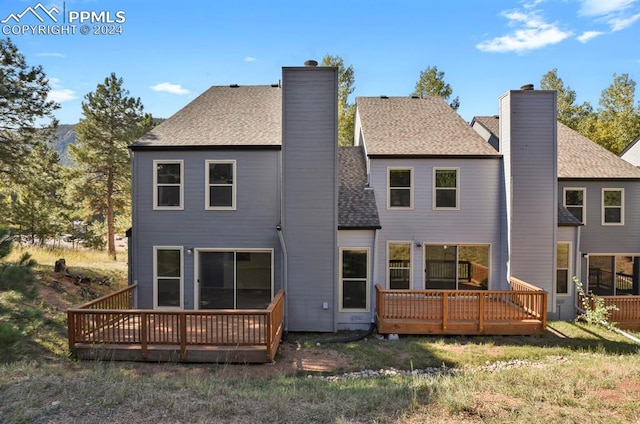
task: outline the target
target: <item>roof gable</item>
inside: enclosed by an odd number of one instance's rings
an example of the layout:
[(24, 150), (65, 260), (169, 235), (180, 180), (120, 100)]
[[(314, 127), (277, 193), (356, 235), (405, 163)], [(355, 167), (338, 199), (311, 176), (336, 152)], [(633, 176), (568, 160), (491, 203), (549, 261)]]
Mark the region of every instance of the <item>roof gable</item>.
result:
[(489, 145), (440, 97), (417, 98), (405, 97), (376, 98), (372, 97), (358, 97), (356, 103), (368, 155), (410, 155), (414, 156), (427, 155), (500, 156), (498, 152)]
[(176, 147), (223, 147), (280, 146), (282, 141), (282, 90), (277, 86), (213, 86), (199, 96), (171, 117), (160, 124), (133, 144), (132, 148)]

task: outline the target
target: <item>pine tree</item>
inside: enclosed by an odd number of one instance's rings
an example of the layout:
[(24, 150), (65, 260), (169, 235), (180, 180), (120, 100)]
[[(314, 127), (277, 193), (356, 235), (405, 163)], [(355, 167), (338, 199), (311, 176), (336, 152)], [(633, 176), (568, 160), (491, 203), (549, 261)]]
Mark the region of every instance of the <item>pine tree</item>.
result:
[(339, 56), (334, 56), (326, 54), (322, 61), (322, 66), (336, 66), (338, 69), (338, 145), (343, 146), (354, 145), (355, 104), (349, 102), (349, 96), (354, 92), (354, 70), (352, 65), (345, 67), (343, 59)]

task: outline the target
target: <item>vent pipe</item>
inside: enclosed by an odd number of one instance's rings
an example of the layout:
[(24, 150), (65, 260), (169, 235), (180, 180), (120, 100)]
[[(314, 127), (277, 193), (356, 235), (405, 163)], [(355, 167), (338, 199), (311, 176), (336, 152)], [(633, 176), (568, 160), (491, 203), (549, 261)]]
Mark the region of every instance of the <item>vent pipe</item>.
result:
[(307, 67), (316, 67), (318, 64), (319, 63), (315, 60), (307, 60), (304, 62), (304, 66)]
[(527, 91), (534, 90), (534, 85), (532, 84), (526, 84), (520, 87), (521, 90), (525, 90)]

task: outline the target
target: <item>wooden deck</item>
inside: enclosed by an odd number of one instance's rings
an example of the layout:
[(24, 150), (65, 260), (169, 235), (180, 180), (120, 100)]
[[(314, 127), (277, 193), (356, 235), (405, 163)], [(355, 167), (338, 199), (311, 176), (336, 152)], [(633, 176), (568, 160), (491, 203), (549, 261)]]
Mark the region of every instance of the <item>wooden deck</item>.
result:
[(376, 285), (376, 317), (379, 334), (437, 334), (470, 335), (478, 334), (493, 335), (516, 335), (539, 334), (545, 331), (547, 310), (547, 292), (512, 277), (511, 281), (512, 291), (464, 290), (386, 290)]
[(271, 362), (275, 356), (283, 332), (284, 292), (278, 292), (266, 310), (161, 311), (132, 309), (135, 286), (131, 286), (113, 294), (68, 311), (69, 350), (79, 359), (94, 359), (140, 361), (218, 362), (227, 363), (258, 363)]
[[(624, 330), (631, 330), (640, 331), (640, 296), (624, 295), (620, 296), (597, 296), (604, 300), (604, 306), (614, 306), (617, 308), (609, 311), (609, 321), (616, 324), (614, 325), (617, 327)], [(589, 296), (591, 302), (593, 302), (593, 296)]]

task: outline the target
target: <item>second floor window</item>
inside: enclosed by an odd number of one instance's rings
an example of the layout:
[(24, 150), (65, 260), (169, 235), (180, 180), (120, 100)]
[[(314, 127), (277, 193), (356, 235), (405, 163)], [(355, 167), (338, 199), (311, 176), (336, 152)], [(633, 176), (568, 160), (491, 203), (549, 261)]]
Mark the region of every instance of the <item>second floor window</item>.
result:
[(182, 188), (183, 174), (183, 165), (182, 161), (154, 161), (154, 209), (183, 209), (183, 192)]
[(581, 188), (564, 188), (564, 205), (570, 213), (571, 212), (581, 223), (585, 223), (584, 204), (585, 206), (585, 190)]
[(458, 209), (458, 169), (434, 169), (434, 209)]
[(388, 208), (409, 209), (413, 207), (412, 200), (413, 196), (412, 185), (412, 168), (403, 169), (391, 168), (388, 171)]
[(602, 190), (602, 225), (620, 225), (624, 224), (624, 193), (623, 189), (612, 189), (606, 188)]
[(206, 209), (219, 210), (232, 210), (236, 209), (236, 161), (206, 161)]

